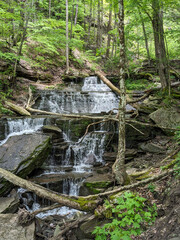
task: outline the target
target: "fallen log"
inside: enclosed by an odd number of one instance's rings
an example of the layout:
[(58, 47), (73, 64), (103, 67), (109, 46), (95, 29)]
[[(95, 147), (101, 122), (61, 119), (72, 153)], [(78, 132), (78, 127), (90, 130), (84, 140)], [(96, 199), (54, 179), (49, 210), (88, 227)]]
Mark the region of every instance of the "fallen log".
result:
[(110, 82), (100, 71), (96, 71), (95, 73), (108, 87), (114, 92), (119, 95), (121, 94), (119, 93), (121, 93), (119, 89)]
[(15, 112), (23, 116), (31, 116), (31, 114), (25, 109), (24, 108), (10, 102), (6, 101), (5, 102), (6, 106)]
[(98, 205), (102, 204), (105, 198), (112, 195), (117, 193), (144, 185), (145, 185), (151, 182), (154, 182), (171, 174), (174, 172), (174, 169), (169, 170), (161, 173), (152, 177), (133, 184), (125, 186), (120, 187), (111, 191), (109, 191), (102, 193), (86, 196), (71, 196), (63, 194), (60, 194), (53, 191), (45, 188), (39, 185), (29, 181), (21, 178), (8, 171), (4, 169), (0, 168), (0, 174), (1, 176), (15, 185), (29, 190), (33, 192), (37, 195), (44, 198), (48, 199), (59, 204), (63, 206), (65, 206), (79, 210), (88, 212), (92, 212), (96, 209)]
[(86, 200), (86, 197), (78, 197), (70, 196), (62, 194), (59, 194), (55, 192), (45, 188), (39, 185), (29, 181), (21, 178), (10, 172), (4, 169), (0, 168), (0, 174), (1, 176), (15, 185), (29, 190), (33, 192), (37, 195), (44, 198), (48, 199), (52, 201), (60, 204), (63, 206), (65, 206), (83, 211), (92, 212), (96, 207), (99, 203), (100, 200), (96, 197), (91, 199)]

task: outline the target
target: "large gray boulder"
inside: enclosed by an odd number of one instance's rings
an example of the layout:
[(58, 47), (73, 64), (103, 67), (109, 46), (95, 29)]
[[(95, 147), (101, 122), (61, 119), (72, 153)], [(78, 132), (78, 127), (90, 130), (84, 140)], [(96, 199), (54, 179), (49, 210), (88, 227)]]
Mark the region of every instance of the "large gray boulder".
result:
[(152, 120), (163, 130), (164, 130), (163, 127), (171, 128), (175, 128), (180, 125), (180, 112), (178, 112), (176, 108), (170, 107), (172, 108), (161, 108), (157, 110), (149, 115)]
[(34, 222), (32, 223), (28, 226), (22, 226), (18, 224), (18, 215), (16, 214), (0, 214), (0, 239), (5, 240), (35, 240), (35, 224)]
[(13, 196), (11, 197), (0, 197), (0, 213), (15, 213), (17, 211), (19, 204), (19, 199), (17, 197)]
[[(46, 160), (49, 153), (50, 147), (50, 137), (42, 134), (30, 134), (28, 135), (23, 135), (10, 137), (7, 142), (0, 147), (0, 167), (4, 169), (8, 170), (21, 177), (24, 178), (28, 175), (35, 169), (41, 166), (44, 161)], [(5, 180), (1, 179), (0, 184), (0, 195), (6, 193), (10, 190), (11, 186), (11, 184)]]

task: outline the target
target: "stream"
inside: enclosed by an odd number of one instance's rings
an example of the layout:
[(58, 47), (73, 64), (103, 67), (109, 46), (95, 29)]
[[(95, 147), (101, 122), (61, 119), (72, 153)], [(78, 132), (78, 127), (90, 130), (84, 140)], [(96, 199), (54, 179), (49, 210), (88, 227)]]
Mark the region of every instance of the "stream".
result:
[[(85, 131), (77, 137), (73, 129), (78, 126), (79, 122), (75, 122), (71, 119), (57, 122), (54, 117), (41, 116), (32, 116), (34, 117), (20, 118), (8, 118), (5, 123), (4, 139), (1, 138), (0, 145), (4, 145), (11, 136), (36, 133), (42, 131), (43, 126), (56, 124), (61, 128), (62, 132), (52, 139), (52, 148), (51, 153), (47, 160), (43, 165), (41, 171), (36, 173), (36, 181), (46, 187), (58, 192), (76, 196), (79, 194), (80, 188), (84, 179), (92, 174), (93, 166), (100, 166), (105, 164), (103, 157), (110, 128), (109, 124), (104, 124), (100, 123), (91, 127), (91, 131), (84, 135)], [(118, 97), (100, 80), (94, 76), (86, 77), (81, 84), (70, 83), (65, 91), (59, 90), (37, 90), (36, 95), (37, 99), (33, 107), (38, 109), (57, 113), (90, 114), (106, 114), (111, 111), (115, 113), (117, 112), (118, 104)], [(52, 204), (49, 200), (41, 199), (34, 194), (30, 193), (24, 189), (20, 188), (18, 191), (21, 197), (21, 202), (28, 210), (33, 211), (42, 207)], [(60, 214), (61, 215), (69, 215), (76, 211), (66, 207), (62, 207), (37, 215), (42, 218), (48, 215)]]

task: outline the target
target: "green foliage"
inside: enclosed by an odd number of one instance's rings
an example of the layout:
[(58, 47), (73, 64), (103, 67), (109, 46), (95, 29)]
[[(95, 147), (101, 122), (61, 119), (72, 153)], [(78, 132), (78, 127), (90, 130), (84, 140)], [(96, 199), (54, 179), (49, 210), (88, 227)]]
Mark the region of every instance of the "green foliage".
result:
[[(174, 166), (175, 174), (177, 177), (180, 177), (180, 152), (177, 153), (179, 154), (177, 154), (175, 159), (176, 161)], [(180, 127), (178, 127), (178, 129), (175, 134), (175, 139), (177, 144), (180, 145)]]
[(151, 193), (153, 193), (155, 190), (156, 186), (155, 185), (151, 183), (151, 184), (148, 185), (148, 188)]
[(138, 195), (131, 192), (125, 192), (122, 196), (116, 199), (116, 203), (113, 204), (108, 201), (105, 202), (105, 206), (107, 210), (111, 210), (112, 214), (110, 214), (112, 221), (106, 224), (102, 227), (97, 227), (93, 232), (96, 240), (105, 240), (109, 239), (114, 240), (131, 240), (131, 237), (139, 235), (146, 227), (150, 225), (154, 222), (157, 215), (156, 209), (156, 205), (149, 206), (146, 199)]
[(141, 90), (152, 87), (154, 85), (148, 81), (149, 80), (143, 79), (135, 80), (127, 79), (125, 82), (125, 83), (127, 90)]

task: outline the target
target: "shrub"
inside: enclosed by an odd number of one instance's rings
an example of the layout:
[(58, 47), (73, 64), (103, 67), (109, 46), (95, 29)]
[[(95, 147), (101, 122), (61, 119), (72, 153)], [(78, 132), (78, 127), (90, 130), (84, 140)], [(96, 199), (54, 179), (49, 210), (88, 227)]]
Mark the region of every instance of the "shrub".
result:
[(108, 201), (105, 202), (105, 207), (112, 212), (110, 219), (112, 219), (112, 221), (106, 224), (102, 227), (97, 227), (93, 232), (96, 240), (122, 240), (120, 239), (127, 240), (131, 240), (131, 236), (135, 236), (140, 235), (142, 231), (146, 229), (146, 227), (154, 222), (157, 215), (156, 208), (156, 204), (149, 206), (146, 199), (138, 195), (131, 192), (125, 192), (122, 196), (117, 198), (115, 203), (113, 204)]

